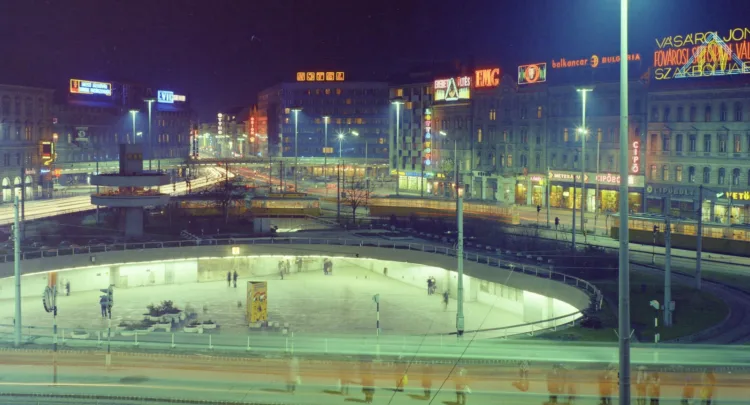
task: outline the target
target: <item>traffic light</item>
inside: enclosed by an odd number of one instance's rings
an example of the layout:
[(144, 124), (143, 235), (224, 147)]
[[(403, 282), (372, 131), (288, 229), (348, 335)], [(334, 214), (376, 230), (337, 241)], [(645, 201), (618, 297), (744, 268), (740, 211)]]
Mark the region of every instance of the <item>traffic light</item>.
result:
[(559, 218), (560, 217), (555, 217), (555, 226), (559, 226), (560, 221)]
[(537, 212), (538, 214), (541, 210), (541, 206), (539, 205), (538, 204), (536, 208)]

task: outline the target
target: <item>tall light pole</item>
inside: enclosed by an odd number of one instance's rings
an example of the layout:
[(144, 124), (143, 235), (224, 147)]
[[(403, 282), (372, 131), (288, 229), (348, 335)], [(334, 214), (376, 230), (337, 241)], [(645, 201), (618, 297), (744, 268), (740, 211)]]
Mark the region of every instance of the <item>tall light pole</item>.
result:
[[(392, 100), (391, 99), (391, 104), (396, 107), (396, 128), (395, 141), (393, 146), (395, 147), (397, 152), (399, 143), (401, 138), (400, 125), (400, 109), (404, 102), (401, 97), (398, 97)], [(396, 167), (396, 191), (397, 197), (399, 194), (399, 180), (398, 167)]]
[(629, 273), (629, 246), (628, 193), (628, 145), (628, 123), (629, 115), (628, 106), (628, 0), (621, 0), (620, 61), (620, 162), (619, 212), (620, 216), (619, 237), (619, 300), (618, 305), (619, 319), (619, 373), (620, 379), (619, 404), (630, 404), (631, 389), (630, 374), (630, 341), (631, 337), (630, 324), (630, 296)]
[[(456, 197), (457, 229), (457, 271), (458, 275), (457, 286), (457, 308), (456, 323), (457, 335), (460, 339), (464, 332), (464, 317), (463, 304), (464, 300), (463, 277), (463, 263), (464, 259), (463, 246), (463, 199), (460, 190), (458, 175), (457, 144), (457, 140), (454, 138), (454, 181)], [(447, 133), (441, 130), (439, 133), (442, 137), (447, 137)]]
[[(324, 124), (324, 170), (323, 177), (326, 178), (326, 185), (327, 183), (327, 151), (328, 146), (327, 142), (328, 136), (328, 123), (330, 119), (330, 116), (323, 116)], [(326, 186), (326, 197), (328, 193), (328, 188)]]
[[(369, 180), (367, 164), (368, 162), (368, 141), (369, 140), (365, 139), (365, 152), (364, 169), (364, 173), (366, 188), (366, 190), (369, 190)], [(359, 137), (359, 133), (356, 131), (351, 131), (352, 135), (356, 137)]]
[(294, 148), (295, 152), (294, 169), (294, 184), (295, 192), (298, 192), (297, 181), (298, 177), (297, 172), (298, 174), (298, 115), (301, 110), (301, 107), (295, 107), (291, 109), (294, 113), (295, 125), (294, 123), (295, 131), (295, 141)]
[(338, 133), (339, 145), (339, 163), (337, 166), (337, 221), (340, 225), (341, 205), (341, 192), (340, 188), (341, 184), (341, 173), (343, 161), (342, 160), (342, 154), (341, 150), (342, 146), (342, 141), (344, 137), (344, 133)]
[(135, 145), (136, 141), (136, 115), (139, 111), (135, 109), (134, 109), (129, 110), (129, 111), (132, 117), (132, 126), (133, 142)]
[[(591, 88), (578, 88), (577, 92), (581, 93), (582, 97), (582, 124), (579, 132), (582, 138), (581, 171), (581, 189), (582, 187), (581, 198), (582, 201), (581, 206), (581, 230), (585, 237), (585, 224), (584, 219), (587, 194), (585, 189), (586, 183), (585, 175), (586, 163), (586, 139), (588, 132), (586, 125), (586, 119), (587, 93), (594, 90)], [(575, 201), (573, 203), (575, 206)], [(573, 232), (575, 232), (574, 228)]]
[(147, 98), (143, 100), (147, 103), (148, 111), (148, 127), (149, 149), (150, 149), (148, 167), (149, 171), (153, 170), (152, 169), (152, 157), (154, 154), (153, 140), (152, 133), (152, 105), (155, 100), (154, 98)]

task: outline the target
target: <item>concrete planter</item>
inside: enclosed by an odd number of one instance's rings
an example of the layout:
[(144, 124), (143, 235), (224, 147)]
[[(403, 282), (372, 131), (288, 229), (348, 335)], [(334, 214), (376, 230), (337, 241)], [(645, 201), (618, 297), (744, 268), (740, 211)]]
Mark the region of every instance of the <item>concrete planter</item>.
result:
[(171, 331), (172, 323), (170, 322), (167, 322), (163, 323), (158, 323), (154, 325), (153, 326), (153, 330), (159, 329), (163, 329), (167, 332), (169, 332)]
[(190, 327), (192, 326), (185, 326), (183, 329), (184, 332), (189, 333), (199, 333), (199, 334), (203, 332), (203, 329), (201, 325), (197, 325), (199, 326)]
[(203, 323), (201, 326), (202, 328), (207, 330), (216, 329), (218, 325), (214, 323)]
[(89, 338), (89, 333), (84, 331), (72, 331), (70, 337), (73, 339), (79, 339), (84, 340)]

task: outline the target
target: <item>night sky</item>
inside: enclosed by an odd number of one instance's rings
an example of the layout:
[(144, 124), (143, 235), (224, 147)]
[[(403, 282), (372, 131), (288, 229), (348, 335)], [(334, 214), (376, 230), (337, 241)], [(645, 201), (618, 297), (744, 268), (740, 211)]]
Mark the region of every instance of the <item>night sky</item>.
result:
[[(0, 83), (33, 85), (58, 88), (66, 86), (68, 78), (141, 82), (191, 95), (193, 106), (202, 117), (210, 118), (221, 108), (254, 104), (257, 91), (281, 80), (292, 80), (297, 70), (344, 70), (350, 80), (382, 80), (411, 68), (455, 60), (474, 60), (479, 65), (499, 65), (514, 75), (517, 64), (545, 61), (560, 57), (579, 58), (595, 53), (615, 55), (619, 53), (619, 0), (547, 0), (525, 1), (489, 0), (264, 0), (0, 0)], [(630, 52), (640, 52), (650, 62), (656, 37), (747, 26), (748, 0), (630, 0)]]

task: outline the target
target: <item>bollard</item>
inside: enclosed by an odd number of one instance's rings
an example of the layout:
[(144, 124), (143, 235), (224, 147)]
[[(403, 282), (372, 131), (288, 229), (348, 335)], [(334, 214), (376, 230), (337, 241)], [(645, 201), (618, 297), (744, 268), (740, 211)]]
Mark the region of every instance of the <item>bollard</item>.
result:
[(250, 343), (250, 338), (248, 335), (247, 340), (247, 344), (246, 351), (250, 351), (251, 350)]
[(209, 334), (209, 349), (212, 350), (213, 350), (212, 340), (212, 336), (213, 335)]
[(101, 344), (101, 331), (97, 331), (97, 346), (98, 348)]
[(137, 347), (139, 345), (138, 340), (138, 332), (136, 329), (134, 336), (134, 345)]
[(175, 348), (176, 347), (175, 342), (175, 337), (173, 332), (171, 335), (171, 348)]
[(62, 343), (64, 346), (65, 342), (65, 329), (62, 329)]
[(285, 353), (288, 352), (289, 352), (289, 339), (287, 336), (285, 339)]

